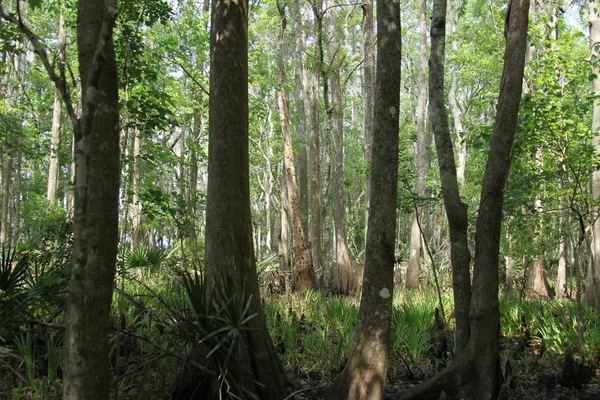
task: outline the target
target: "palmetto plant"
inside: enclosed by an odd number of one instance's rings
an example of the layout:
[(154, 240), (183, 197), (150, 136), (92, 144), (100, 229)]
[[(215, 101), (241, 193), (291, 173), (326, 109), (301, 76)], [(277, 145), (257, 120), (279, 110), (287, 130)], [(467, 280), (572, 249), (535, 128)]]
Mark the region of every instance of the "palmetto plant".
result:
[(5, 296), (10, 296), (22, 288), (26, 280), (29, 266), (29, 256), (26, 254), (19, 254), (20, 257), (17, 258), (17, 251), (9, 246), (3, 246), (1, 247), (0, 262), (0, 297)]

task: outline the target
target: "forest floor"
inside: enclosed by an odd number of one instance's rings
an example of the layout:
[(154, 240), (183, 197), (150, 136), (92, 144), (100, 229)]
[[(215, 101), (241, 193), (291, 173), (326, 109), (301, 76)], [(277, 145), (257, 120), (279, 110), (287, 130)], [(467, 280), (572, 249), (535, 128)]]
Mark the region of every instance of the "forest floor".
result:
[[(600, 400), (600, 363), (597, 359), (592, 366), (590, 381), (578, 387), (565, 387), (560, 384), (563, 373), (564, 359), (559, 358), (539, 360), (533, 357), (526, 360), (525, 371), (515, 371), (508, 399), (518, 400), (570, 400), (574, 399), (587, 400)], [(387, 400), (393, 400), (401, 392), (425, 381), (433, 376), (431, 366), (436, 362), (434, 358), (424, 357), (418, 365), (409, 365), (401, 356), (397, 355), (390, 360), (390, 364), (385, 391)], [(344, 367), (340, 367), (326, 373), (311, 373), (298, 376), (290, 394), (296, 392), (289, 400), (320, 400), (325, 398), (320, 393), (322, 388), (327, 386), (330, 381), (326, 376), (333, 377)], [(532, 349), (534, 354), (537, 349)]]

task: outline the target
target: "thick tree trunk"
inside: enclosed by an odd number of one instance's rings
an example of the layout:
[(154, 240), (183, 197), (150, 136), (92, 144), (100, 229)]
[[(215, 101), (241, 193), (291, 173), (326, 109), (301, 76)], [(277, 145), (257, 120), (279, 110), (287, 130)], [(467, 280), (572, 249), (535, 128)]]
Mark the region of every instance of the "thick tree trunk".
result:
[(108, 399), (110, 386), (109, 361), (109, 318), (115, 272), (118, 236), (118, 208), (120, 172), (118, 81), (112, 34), (116, 12), (116, 3), (110, 0), (103, 1), (80, 0), (78, 6), (78, 20), (77, 31), (79, 62), (82, 92), (82, 115), (74, 129), (75, 151), (75, 182), (73, 232), (73, 266), (67, 304), (63, 392), (63, 399), (73, 400)]
[(339, 62), (339, 38), (337, 38), (337, 30), (336, 21), (337, 13), (332, 1), (328, 0), (327, 5), (329, 9), (327, 20), (328, 33), (330, 36), (328, 54), (329, 52), (329, 62), (332, 68), (330, 80), (332, 95), (332, 102), (331, 106), (332, 114), (333, 158), (332, 163), (333, 169), (332, 173), (333, 193), (333, 208), (335, 232), (335, 276), (333, 282), (333, 290), (338, 293), (347, 294), (353, 289), (354, 279), (349, 254), (346, 234), (345, 211), (344, 168), (344, 101), (340, 79)]
[[(60, 166), (59, 163), (60, 136), (62, 109), (62, 101), (59, 89), (55, 87), (55, 94), (51, 129), (50, 158), (48, 176), (47, 192), (46, 197), (49, 203), (53, 205), (56, 204), (58, 187)], [(60, 68), (64, 70), (64, 65), (66, 46), (66, 31), (62, 11), (59, 18), (58, 37), (58, 52), (55, 60), (59, 64)]]
[[(287, 190), (287, 180), (286, 175), (287, 173), (284, 169), (282, 180), (281, 189), (280, 225), (280, 230), (278, 243), (279, 251), (279, 258), (280, 270), (285, 273), (286, 281), (289, 281), (290, 266), (289, 245), (289, 225), (288, 221), (289, 209)], [(290, 287), (286, 284), (286, 288)]]
[(470, 274), (469, 270), (471, 255), (468, 244), (468, 225), (467, 206), (461, 200), (454, 157), (454, 152), (444, 100), (444, 68), (445, 46), (446, 0), (435, 1), (432, 14), (430, 70), (429, 107), (430, 124), (435, 138), (438, 157), (442, 193), (449, 225), (451, 248), (451, 258), (455, 308), (456, 330), (456, 353), (460, 354), (468, 342), (470, 335), (469, 315), (471, 298)]
[[(600, 310), (600, 218), (595, 218), (592, 233), (593, 242), (592, 245), (592, 258), (593, 262), (588, 279), (588, 284), (585, 291), (584, 297), (584, 301)], [(600, 43), (600, 2), (596, 1), (590, 1), (589, 6), (589, 23), (591, 47), (591, 57), (597, 59), (600, 52), (598, 48), (598, 43)], [(594, 200), (600, 199), (600, 171), (594, 171), (592, 174), (592, 191)], [(600, 103), (596, 99), (593, 108), (592, 131), (597, 132), (600, 130)], [(598, 62), (592, 63), (595, 75), (593, 83), (593, 89), (595, 93), (600, 92), (600, 66)], [(592, 142), (597, 152), (600, 151), (600, 134), (596, 134)], [(600, 214), (600, 207), (595, 211)]]
[[(425, 192), (425, 187), (424, 183), (429, 167), (427, 160), (428, 143), (426, 131), (427, 81), (426, 83), (427, 63), (427, 0), (421, 0), (420, 4), (419, 23), (420, 42), (419, 43), (419, 66), (418, 89), (417, 112), (417, 139), (415, 153), (416, 179), (416, 185), (415, 192), (418, 198), (424, 196)], [(422, 207), (416, 206), (410, 233), (409, 255), (409, 259), (407, 271), (406, 284), (407, 289), (417, 289), (420, 287), (421, 233), (418, 223), (423, 220), (421, 213)]]
[(297, 111), (299, 119), (297, 127), (298, 155), (297, 159), (298, 179), (298, 192), (299, 206), (304, 232), (308, 233), (308, 211), (309, 207), (308, 194), (308, 156), (307, 152), (308, 138), (308, 133), (311, 128), (311, 104), (309, 92), (309, 85), (308, 70), (306, 64), (305, 48), (306, 36), (300, 13), (300, 2), (293, 1), (290, 5), (290, 10), (295, 26), (295, 49), (298, 102), (297, 107)]
[(538, 256), (531, 262), (530, 267), (528, 282), (528, 295), (535, 297), (549, 297), (549, 286), (546, 277), (545, 269), (544, 264), (544, 260), (542, 256)]
[[(11, 241), (11, 203), (13, 179), (13, 156), (8, 152), (4, 153), (5, 164), (0, 167), (4, 167), (3, 171), (0, 171), (3, 175), (3, 181), (4, 185), (2, 188), (2, 214), (0, 222), (0, 243), (7, 243)], [(6, 148), (10, 149), (12, 146), (7, 145)]]
[[(399, 399), (438, 399), (442, 390), (449, 394), (458, 393), (460, 397), (486, 400), (497, 398), (500, 389), (501, 377), (499, 354), (499, 316), (498, 287), (499, 251), (504, 187), (510, 164), (512, 147), (522, 89), (528, 21), (529, 0), (512, 0), (507, 18), (507, 41), (504, 66), (494, 128), (484, 177), (476, 228), (473, 288), (470, 317), (471, 325), (471, 336), (468, 344), (453, 366), (437, 375), (429, 381), (408, 390), (400, 395)], [(440, 16), (444, 14), (446, 7), (445, 0), (441, 0), (434, 3), (434, 15)], [(444, 21), (433, 17), (432, 28), (444, 28)]]
[(352, 349), (346, 367), (328, 389), (329, 397), (339, 399), (383, 399), (391, 337), (391, 322), (396, 216), (399, 104), (401, 43), (399, 4), (392, 0), (380, 0), (377, 4), (378, 37), (377, 44), (377, 79), (374, 128), (372, 181), (365, 268), (360, 308)]
[(249, 183), (248, 96), (248, 6), (245, 0), (235, 2), (224, 0), (216, 0), (212, 2), (209, 122), (208, 188), (207, 192), (206, 215), (205, 269), (207, 282), (233, 283), (222, 289), (231, 296), (247, 296), (241, 302), (250, 302), (248, 313), (254, 315), (243, 332), (248, 357), (240, 367), (247, 375), (241, 384), (262, 399), (281, 399), (285, 394), (283, 369), (269, 335), (260, 299), (255, 258), (253, 249)]

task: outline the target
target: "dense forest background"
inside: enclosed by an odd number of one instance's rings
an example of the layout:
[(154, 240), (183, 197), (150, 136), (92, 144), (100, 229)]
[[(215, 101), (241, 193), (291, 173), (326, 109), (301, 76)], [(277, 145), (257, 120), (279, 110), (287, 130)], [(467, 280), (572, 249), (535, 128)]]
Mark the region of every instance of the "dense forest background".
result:
[[(308, 389), (330, 385), (356, 353), (353, 344), (364, 274), (369, 267), (369, 217), (380, 203), (373, 157), (383, 157), (377, 139), (376, 85), (381, 31), (376, 22), (381, 9), (370, 1), (310, 0), (306, 1), (262, 0), (243, 2), (248, 19), (230, 22), (247, 28), (247, 79), (238, 77), (240, 56), (216, 65), (211, 58), (211, 32), (219, 22), (219, 6), (206, 1), (123, 0), (116, 2), (51, 0), (0, 1), (0, 299), (0, 398), (60, 398), (67, 369), (62, 348), (68, 319), (75, 313), (72, 268), (108, 264), (102, 249), (116, 247), (116, 275), (98, 276), (109, 284), (105, 345), (97, 351), (109, 358), (105, 394), (115, 398), (199, 398), (214, 392), (242, 398), (282, 398), (299, 389), (298, 398), (318, 398)], [(599, 394), (596, 369), (600, 350), (600, 253), (598, 129), (600, 125), (598, 62), (600, 35), (598, 2), (532, 1), (527, 7), (529, 22), (522, 91), (504, 196), (499, 260), (500, 336), (498, 370), (503, 377), (491, 392), (519, 398), (574, 395), (590, 399)], [(401, 48), (398, 121), (397, 184), (394, 191), (393, 286), (390, 307), (390, 366), (381, 367), (389, 396), (442, 372), (470, 341), (459, 326), (461, 308), (457, 307), (452, 210), (448, 211), (448, 182), (431, 120), (430, 49), (434, 3), (409, 0), (400, 3)], [(457, 203), (464, 212), (465, 249), (474, 251), (482, 188), (496, 121), (510, 17), (505, 0), (437, 0), (445, 22), (445, 60), (440, 81), (450, 135)], [(103, 146), (78, 147), (78, 140), (110, 128), (110, 107), (118, 107), (118, 133), (113, 137), (116, 157), (101, 168)], [(215, 145), (221, 155), (209, 157), (209, 129), (222, 126), (247, 126), (248, 149), (238, 149), (236, 139)], [(225, 197), (208, 199), (211, 174), (219, 168), (227, 172), (213, 187), (229, 188), (231, 196), (244, 198), (247, 177), (252, 225)], [(96, 228), (112, 217), (90, 214), (101, 208), (113, 186), (118, 214), (113, 247)], [(226, 228), (251, 238), (251, 248), (220, 245)], [(269, 369), (248, 362), (252, 355), (273, 347)], [(236, 87), (247, 93), (247, 111), (238, 111)], [(239, 271), (223, 276), (215, 271), (231, 261)], [(92, 331), (96, 313), (81, 303)], [(90, 174), (83, 193), (75, 172)], [(263, 318), (271, 336), (255, 334)], [(229, 255), (239, 250), (250, 264)], [(82, 199), (89, 199), (84, 212), (76, 206)], [(93, 80), (96, 65), (101, 65), (99, 82)], [(120, 181), (111, 186), (106, 181), (118, 174)], [(108, 84), (113, 61), (114, 88)], [(281, 389), (260, 390), (261, 383)], [(276, 375), (274, 385), (261, 380)], [(84, 8), (96, 2), (95, 12)], [(95, 33), (81, 33), (88, 25)]]

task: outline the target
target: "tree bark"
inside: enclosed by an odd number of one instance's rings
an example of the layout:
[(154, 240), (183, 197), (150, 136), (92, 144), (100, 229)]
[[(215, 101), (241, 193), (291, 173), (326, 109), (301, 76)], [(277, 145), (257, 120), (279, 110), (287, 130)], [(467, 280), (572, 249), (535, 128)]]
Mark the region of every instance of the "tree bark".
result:
[[(600, 208), (597, 208), (592, 231), (593, 242), (592, 245), (592, 258), (593, 262), (588, 279), (588, 283), (584, 295), (584, 301), (600, 310), (600, 218), (597, 217), (600, 212)], [(591, 51), (592, 65), (595, 76), (593, 83), (594, 94), (600, 92), (600, 63), (598, 59), (600, 52), (597, 45), (600, 44), (600, 2), (596, 1), (590, 1), (589, 6), (589, 24), (591, 47)], [(597, 201), (600, 197), (600, 171), (594, 171), (592, 174), (592, 189), (593, 199)], [(600, 103), (596, 100), (593, 107), (592, 131), (597, 132), (600, 130)], [(596, 134), (592, 142), (596, 152), (600, 152), (600, 134)]]
[[(47, 191), (46, 197), (49, 203), (53, 205), (56, 204), (58, 187), (60, 166), (59, 163), (60, 135), (62, 111), (62, 101), (60, 91), (55, 88), (55, 93), (51, 131), (50, 156)], [(66, 47), (66, 32), (63, 14), (61, 10), (59, 19), (58, 34), (58, 52), (56, 57), (56, 61), (61, 69), (64, 70), (65, 55)]]
[(261, 305), (252, 239), (249, 180), (248, 97), (248, 6), (245, 0), (234, 2), (226, 0), (214, 0), (212, 4), (212, 16), (210, 40), (211, 50), (210, 78), (208, 180), (206, 212), (205, 270), (207, 283), (228, 284), (223, 290), (231, 296), (237, 296), (243, 304), (249, 301), (248, 314), (255, 314), (243, 332), (248, 358), (240, 361), (245, 363), (239, 370), (245, 370), (247, 375), (241, 384), (262, 399), (281, 399), (285, 393), (283, 368), (278, 358), (267, 329), (265, 316)]
[[(417, 111), (417, 139), (415, 153), (416, 179), (416, 185), (415, 192), (418, 198), (424, 196), (425, 192), (425, 180), (429, 167), (427, 160), (428, 143), (426, 129), (427, 81), (426, 83), (427, 63), (427, 0), (421, 0), (420, 4), (419, 21), (419, 31), (420, 35), (419, 50), (419, 67), (418, 88)], [(406, 284), (407, 289), (420, 289), (421, 231), (418, 224), (419, 220), (423, 221), (421, 214), (422, 207), (419, 204), (415, 209), (410, 234), (409, 255), (409, 259), (407, 271)], [(419, 216), (415, 215), (419, 212)]]
[(455, 308), (456, 330), (456, 353), (460, 354), (468, 343), (470, 335), (469, 315), (471, 298), (470, 274), (469, 270), (471, 255), (468, 244), (468, 226), (467, 205), (462, 202), (460, 195), (454, 156), (454, 152), (444, 100), (444, 68), (445, 46), (446, 0), (434, 1), (431, 26), (431, 40), (429, 104), (429, 113), (431, 128), (434, 134), (438, 157), (442, 193), (450, 230), (452, 272)]
[(279, 44), (278, 67), (278, 82), (280, 88), (277, 93), (277, 99), (283, 139), (285, 180), (288, 204), (292, 222), (294, 261), (295, 261), (296, 281), (297, 286), (299, 290), (313, 289), (315, 286), (315, 277), (310, 252), (303, 228), (301, 219), (297, 193), (296, 175), (295, 171), (293, 149), (290, 133), (288, 95), (284, 85), (286, 81), (285, 68), (283, 52), (284, 45), (285, 13), (285, 6), (277, 3), (281, 18)]
[(568, 267), (567, 244), (567, 236), (563, 235), (562, 239), (559, 245), (559, 261), (557, 273), (556, 298), (567, 298), (567, 285)]
[[(75, 155), (75, 181), (73, 231), (73, 264), (67, 304), (63, 392), (63, 399), (108, 399), (110, 386), (109, 361), (109, 319), (114, 280), (118, 238), (118, 209), (120, 170), (118, 81), (112, 34), (116, 13), (116, 3), (111, 0), (104, 1), (80, 0), (78, 6), (77, 38), (82, 94), (82, 114), (74, 127)], [(71, 115), (73, 121), (77, 116)]]
[(382, 0), (377, 3), (378, 38), (377, 43), (377, 82), (375, 103), (372, 180), (365, 268), (360, 308), (352, 349), (345, 368), (328, 389), (329, 397), (339, 399), (383, 399), (391, 337), (391, 323), (394, 257), (395, 243), (399, 121), (400, 68), (401, 50), (400, 11), (399, 3), (392, 0)]
[[(503, 192), (510, 165), (511, 153), (522, 90), (528, 20), (529, 0), (511, 0), (507, 17), (507, 42), (505, 52), (505, 59), (496, 116), (484, 178), (476, 227), (473, 287), (470, 316), (471, 327), (471, 335), (467, 346), (457, 359), (454, 365), (423, 384), (413, 387), (400, 395), (399, 399), (438, 399), (442, 390), (449, 394), (457, 394), (462, 398), (496, 399), (500, 390), (501, 376), (499, 353), (499, 309), (498, 294), (499, 250), (502, 218)], [(434, 14), (441, 15), (445, 12), (445, 0), (435, 1)], [(443, 28), (444, 22), (433, 17), (431, 27)]]
[(363, 145), (364, 161), (366, 169), (365, 186), (365, 241), (367, 236), (368, 226), (368, 214), (370, 197), (372, 156), (373, 148), (374, 112), (375, 86), (376, 81), (375, 72), (374, 40), (373, 13), (373, 6), (371, 0), (363, 0), (362, 6), (363, 12), (362, 26), (363, 28), (363, 45), (362, 49), (364, 62), (363, 63), (363, 79), (362, 92), (364, 104), (364, 141)]
[(308, 156), (307, 152), (308, 136), (307, 132), (311, 129), (311, 103), (309, 93), (309, 85), (308, 72), (306, 64), (305, 48), (306, 36), (300, 13), (300, 2), (292, 1), (290, 5), (291, 14), (295, 24), (295, 35), (297, 88), (298, 98), (297, 111), (299, 118), (297, 127), (298, 153), (297, 163), (298, 169), (298, 192), (299, 206), (304, 232), (308, 233), (308, 217), (309, 213), (308, 188)]
[(339, 55), (339, 40), (336, 36), (337, 32), (336, 20), (337, 12), (332, 1), (328, 0), (326, 5), (329, 9), (327, 19), (328, 34), (330, 35), (328, 52), (331, 71), (330, 81), (332, 94), (331, 114), (332, 118), (333, 154), (332, 166), (333, 200), (333, 208), (335, 232), (335, 259), (336, 271), (333, 283), (333, 291), (342, 294), (348, 294), (353, 288), (354, 282), (347, 242), (345, 216), (344, 164), (344, 102), (340, 78)]

